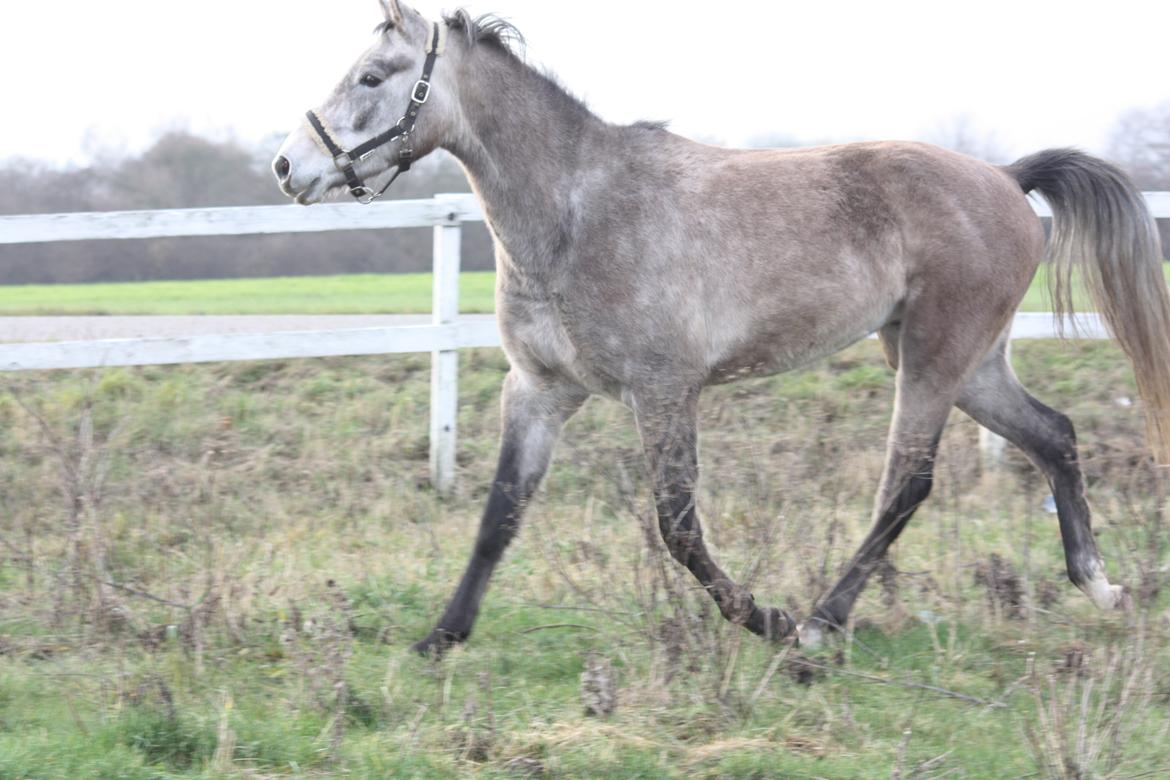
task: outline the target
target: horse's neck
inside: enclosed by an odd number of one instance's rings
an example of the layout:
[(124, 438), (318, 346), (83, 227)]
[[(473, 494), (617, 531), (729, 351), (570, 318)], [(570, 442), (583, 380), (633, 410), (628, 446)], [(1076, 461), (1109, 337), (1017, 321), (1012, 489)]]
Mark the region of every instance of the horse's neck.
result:
[(543, 276), (558, 249), (564, 249), (571, 229), (572, 196), (581, 160), (590, 159), (587, 149), (600, 141), (608, 127), (577, 101), (517, 59), (496, 51), (476, 51), (463, 76), (460, 99), (464, 122), (460, 133), (446, 146), (463, 163), (482, 202), (493, 230), (511, 262), (527, 273)]

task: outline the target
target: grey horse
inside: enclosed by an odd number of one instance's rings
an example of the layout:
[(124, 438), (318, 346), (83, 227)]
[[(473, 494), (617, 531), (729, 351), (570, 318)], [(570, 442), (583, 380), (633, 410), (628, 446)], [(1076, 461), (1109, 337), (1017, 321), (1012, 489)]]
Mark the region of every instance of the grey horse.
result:
[[(695, 143), (653, 124), (609, 125), (514, 52), (515, 30), (499, 19), (458, 12), (435, 24), (396, 0), (381, 0), (385, 18), (374, 41), (307, 124), (289, 135), (273, 165), (282, 190), (301, 204), (312, 204), (348, 185), (362, 199), (413, 159), (443, 148), (460, 160), (484, 208), (496, 245), (498, 320), (511, 369), (503, 387), (502, 442), (498, 468), (469, 565), (447, 609), (417, 651), (437, 651), (468, 638), (492, 574), (549, 464), (560, 429), (588, 397), (598, 393), (631, 407), (651, 469), (661, 534), (670, 552), (709, 591), (725, 618), (773, 641), (797, 634), (805, 644), (844, 624), (866, 580), (931, 490), (934, 454), (953, 406), (1021, 448), (1048, 478), (1056, 498), (1069, 578), (1103, 610), (1125, 605), (1125, 589), (1109, 582), (1093, 536), (1071, 421), (1030, 396), (1008, 365), (1008, 329), (1045, 253), (1045, 233), (1025, 194), (1039, 191), (1055, 209), (1055, 225), (1048, 249), (1059, 312), (1071, 311), (1070, 279), (1079, 274), (1133, 365), (1158, 458), (1170, 455), (1170, 305), (1153, 221), (1140, 194), (1116, 167), (1073, 150), (1044, 151), (1002, 168), (917, 142), (864, 143), (794, 150), (729, 150)], [(871, 530), (836, 585), (801, 626), (779, 608), (763, 608), (719, 566), (706, 549), (696, 511), (698, 402), (705, 386), (803, 367), (876, 332), (896, 376), (896, 401)], [(375, 147), (365, 141), (392, 128)]]

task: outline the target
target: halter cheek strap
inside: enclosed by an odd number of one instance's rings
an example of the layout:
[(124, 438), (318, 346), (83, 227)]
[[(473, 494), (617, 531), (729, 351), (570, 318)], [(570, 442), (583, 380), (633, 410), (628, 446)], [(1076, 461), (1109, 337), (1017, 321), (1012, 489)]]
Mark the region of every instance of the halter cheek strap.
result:
[[(335, 166), (345, 177), (350, 194), (366, 206), (383, 196), (400, 175), (410, 170), (415, 160), (415, 152), (409, 142), (422, 108), (429, 100), (433, 72), (437, 59), (445, 51), (447, 28), (445, 24), (435, 23), (426, 48), (426, 57), (421, 77), (412, 88), (410, 103), (401, 119), (388, 130), (350, 150), (344, 148), (329, 125), (316, 110), (306, 112), (306, 121), (311, 136), (333, 160)], [(376, 192), (367, 186), (356, 171), (355, 165), (378, 149), (397, 139), (401, 139), (401, 146), (397, 156), (395, 173), (383, 188)]]

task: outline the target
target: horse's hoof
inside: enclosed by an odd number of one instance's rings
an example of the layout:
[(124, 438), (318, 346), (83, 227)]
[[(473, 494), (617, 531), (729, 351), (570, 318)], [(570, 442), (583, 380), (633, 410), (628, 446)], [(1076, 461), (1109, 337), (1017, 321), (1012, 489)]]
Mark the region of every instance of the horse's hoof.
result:
[(411, 652), (424, 657), (430, 657), (442, 654), (437, 650), (437, 644), (430, 635), (428, 637), (413, 644), (410, 648)]
[(454, 633), (443, 630), (435, 629), (427, 637), (411, 646), (411, 651), (419, 655), (436, 659), (441, 659), (451, 648), (465, 640), (466, 637), (460, 637)]
[(810, 619), (797, 628), (798, 644), (801, 648), (810, 651), (816, 651), (822, 648), (825, 642), (825, 631), (823, 625), (818, 621), (814, 619)]
[(1127, 589), (1123, 586), (1111, 584), (1104, 573), (1102, 565), (1098, 564), (1094, 569), (1092, 577), (1080, 587), (1099, 609), (1106, 611), (1115, 610), (1128, 611), (1132, 609), (1132, 599)]

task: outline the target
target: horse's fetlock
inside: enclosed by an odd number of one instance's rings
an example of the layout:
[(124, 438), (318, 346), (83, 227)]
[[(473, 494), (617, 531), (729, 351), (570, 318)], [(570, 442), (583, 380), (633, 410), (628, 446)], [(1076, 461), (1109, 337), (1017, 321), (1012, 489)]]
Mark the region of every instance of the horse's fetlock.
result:
[(711, 584), (708, 589), (725, 619), (737, 625), (747, 625), (757, 611), (752, 594), (745, 588), (727, 579), (721, 579)]

